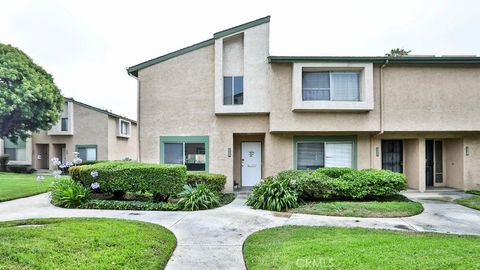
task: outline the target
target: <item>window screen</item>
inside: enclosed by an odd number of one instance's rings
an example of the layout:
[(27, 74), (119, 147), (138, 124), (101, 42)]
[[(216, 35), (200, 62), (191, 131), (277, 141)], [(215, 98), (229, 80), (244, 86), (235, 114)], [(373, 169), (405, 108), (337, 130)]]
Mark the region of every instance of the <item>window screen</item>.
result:
[(68, 131), (68, 118), (61, 118), (61, 131)]
[(353, 148), (351, 143), (326, 143), (325, 167), (348, 167), (348, 168), (352, 167), (352, 154)]
[(97, 149), (94, 147), (79, 147), (78, 146), (77, 151), (79, 153), (79, 157), (83, 160), (81, 161), (93, 161), (97, 160)]
[(330, 76), (329, 72), (304, 72), (302, 78), (302, 90), (303, 100), (330, 100)]
[(297, 169), (315, 169), (325, 167), (324, 158), (324, 143), (297, 143)]
[(359, 100), (358, 77), (358, 73), (354, 72), (332, 72), (333, 89), (332, 94), (332, 100), (347, 101), (355, 101)]
[(347, 101), (356, 101), (360, 100), (359, 87), (359, 72), (333, 72), (325, 71), (323, 72), (303, 72), (302, 77), (302, 97), (304, 101), (315, 100), (324, 100)]
[(169, 164), (183, 164), (183, 143), (165, 143), (164, 146), (164, 163)]
[(223, 105), (232, 105), (233, 99), (233, 90), (232, 92), (233, 86), (233, 78), (231, 77), (224, 77), (224, 99)]

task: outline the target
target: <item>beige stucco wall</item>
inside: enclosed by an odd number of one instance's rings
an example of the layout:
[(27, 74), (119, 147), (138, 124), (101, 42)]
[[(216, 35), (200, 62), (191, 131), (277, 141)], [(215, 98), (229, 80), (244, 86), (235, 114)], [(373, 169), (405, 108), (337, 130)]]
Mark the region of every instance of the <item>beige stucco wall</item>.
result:
[(271, 64), (270, 88), (271, 96), (269, 99), (271, 104), (270, 117), (270, 130), (273, 132), (309, 132), (313, 131), (324, 132), (340, 132), (345, 131), (356, 132), (367, 131), (374, 132), (380, 130), (379, 119), (379, 104), (378, 83), (379, 69), (375, 67), (373, 71), (374, 81), (374, 110), (367, 112), (292, 112), (292, 64)]
[[(107, 114), (73, 103), (74, 127), (74, 135), (48, 135), (46, 131), (42, 131), (33, 134), (32, 139), (33, 146), (31, 153), (33, 161), (33, 166), (37, 168), (42, 163), (37, 158), (39, 153), (37, 153), (40, 148), (34, 146), (38, 144), (49, 144), (48, 150), (49, 168), (54, 169), (49, 159), (55, 157), (59, 157), (59, 149), (56, 145), (66, 144), (66, 161), (72, 161), (74, 157), (74, 153), (77, 145), (97, 145), (97, 160), (116, 160), (128, 157), (136, 160), (138, 156), (138, 132), (135, 124), (132, 123), (131, 128), (132, 135), (128, 139), (117, 137), (118, 122), (118, 118), (109, 116)], [(45, 158), (43, 154), (41, 158)]]
[(138, 133), (137, 124), (133, 123), (130, 123), (130, 134), (129, 138), (117, 136), (119, 129), (119, 119), (115, 117), (108, 116), (108, 160), (122, 160), (126, 158), (129, 158), (133, 160), (138, 160)]
[(480, 118), (476, 117), (480, 114), (480, 96), (477, 92), (480, 88), (480, 68), (472, 68), (457, 66), (437, 66), (433, 65), (423, 66), (391, 66), (385, 67), (384, 99), (385, 103), (384, 115), (385, 131), (480, 131)]
[[(464, 139), (464, 147), (459, 151), (464, 158), (464, 189), (480, 189), (480, 137), (471, 137), (469, 136)], [(469, 154), (470, 155), (466, 156), (465, 151), (465, 147), (469, 147)]]

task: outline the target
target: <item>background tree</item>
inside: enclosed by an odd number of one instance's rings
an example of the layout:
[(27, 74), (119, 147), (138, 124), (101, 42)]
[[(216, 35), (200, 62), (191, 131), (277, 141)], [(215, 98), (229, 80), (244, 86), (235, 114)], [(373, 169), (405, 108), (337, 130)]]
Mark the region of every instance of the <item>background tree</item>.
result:
[(395, 49), (391, 49), (390, 52), (385, 54), (385, 56), (394, 56), (392, 57), (405, 56), (410, 54), (411, 50), (408, 50), (408, 51), (402, 48), (393, 48)]
[(53, 77), (42, 68), (34, 63), (30, 57), (20, 50), (10, 45), (0, 44), (0, 138), (7, 137), (14, 142), (19, 138), (24, 139), (29, 136), (29, 133), (37, 131), (41, 129), (46, 130), (50, 129), (59, 119), (61, 111), (63, 107), (63, 97), (60, 90), (53, 82)]

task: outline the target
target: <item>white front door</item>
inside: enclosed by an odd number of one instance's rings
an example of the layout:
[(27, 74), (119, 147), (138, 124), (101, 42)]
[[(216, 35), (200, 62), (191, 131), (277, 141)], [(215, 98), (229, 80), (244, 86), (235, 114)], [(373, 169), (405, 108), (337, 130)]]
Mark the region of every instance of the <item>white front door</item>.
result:
[(242, 186), (253, 186), (261, 180), (261, 164), (262, 160), (261, 147), (261, 142), (242, 142), (241, 146), (242, 154)]

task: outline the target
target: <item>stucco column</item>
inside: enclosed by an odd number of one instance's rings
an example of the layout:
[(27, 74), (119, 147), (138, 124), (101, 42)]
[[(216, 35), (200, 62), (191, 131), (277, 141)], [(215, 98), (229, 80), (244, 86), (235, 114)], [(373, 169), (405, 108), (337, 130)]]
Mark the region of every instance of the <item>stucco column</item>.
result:
[(418, 141), (418, 177), (419, 191), (421, 192), (425, 192), (426, 188), (426, 174), (425, 161), (426, 163), (425, 154), (425, 138), (419, 138)]
[[(370, 163), (371, 168), (380, 169), (382, 168), (381, 146), (381, 138), (377, 137), (373, 137), (371, 141), (372, 141), (371, 146), (371, 165)], [(378, 154), (377, 156), (377, 152), (378, 150)]]

